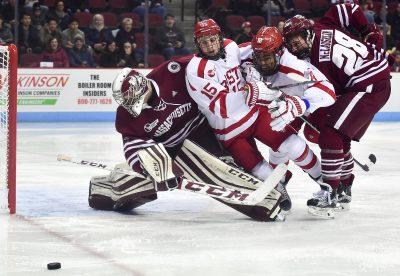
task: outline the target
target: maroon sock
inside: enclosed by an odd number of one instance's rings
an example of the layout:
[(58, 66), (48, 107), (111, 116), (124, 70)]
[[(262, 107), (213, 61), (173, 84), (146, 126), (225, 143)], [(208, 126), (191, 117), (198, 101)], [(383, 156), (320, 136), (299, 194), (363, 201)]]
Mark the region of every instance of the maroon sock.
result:
[(329, 184), (333, 190), (337, 190), (339, 186), (340, 182), (341, 170), (342, 170), (343, 162), (344, 157), (343, 150), (321, 149), (321, 156), (322, 176), (323, 182)]

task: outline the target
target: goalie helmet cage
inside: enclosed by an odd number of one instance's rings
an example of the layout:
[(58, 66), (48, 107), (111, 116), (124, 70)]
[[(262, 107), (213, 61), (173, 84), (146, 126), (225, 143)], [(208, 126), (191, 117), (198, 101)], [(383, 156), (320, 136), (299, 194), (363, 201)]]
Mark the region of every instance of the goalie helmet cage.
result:
[(15, 213), (16, 207), (16, 127), (17, 105), (17, 68), (18, 60), (17, 49), (15, 45), (7, 45), (5, 46), (0, 46), (0, 213), (9, 212), (12, 214)]

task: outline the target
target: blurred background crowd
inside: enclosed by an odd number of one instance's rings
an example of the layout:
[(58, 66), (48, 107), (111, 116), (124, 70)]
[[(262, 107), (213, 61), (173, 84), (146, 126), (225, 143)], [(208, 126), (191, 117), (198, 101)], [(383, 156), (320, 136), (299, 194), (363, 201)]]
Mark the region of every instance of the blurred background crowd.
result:
[[(141, 0), (67, 0), (63, 1), (51, 0), (0, 0), (0, 44), (16, 43), (19, 50), (19, 63), (21, 67), (91, 67), (106, 68), (129, 67), (155, 67), (166, 60), (195, 52), (193, 41), (193, 27), (196, 20), (206, 18), (213, 18), (219, 23), (227, 37), (239, 43), (248, 42), (261, 26), (266, 25), (276, 26), (282, 30), (284, 20), (296, 14), (301, 14), (316, 20), (325, 13), (334, 0), (180, 0), (151, 0), (146, 3)], [(386, 0), (385, 5), (380, 1), (364, 0), (359, 3), (369, 21), (377, 23), (386, 34), (385, 48), (396, 56), (393, 71), (400, 71), (400, 5), (398, 0)]]

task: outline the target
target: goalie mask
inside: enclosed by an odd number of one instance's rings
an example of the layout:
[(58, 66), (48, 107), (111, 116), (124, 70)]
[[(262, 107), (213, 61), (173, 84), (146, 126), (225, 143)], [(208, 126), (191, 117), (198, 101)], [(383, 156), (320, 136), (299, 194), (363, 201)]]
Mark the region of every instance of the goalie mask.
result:
[(225, 54), (223, 44), (223, 40), (221, 30), (217, 23), (212, 19), (208, 19), (201, 21), (197, 22), (195, 26), (194, 37), (194, 42), (199, 52), (199, 56), (204, 57), (208, 59), (214, 60), (218, 60), (220, 58), (224, 58)]
[(304, 17), (305, 16), (297, 15), (285, 21), (283, 29), (283, 34), (286, 48), (294, 55), (300, 59), (305, 59), (311, 55), (311, 49), (314, 38), (314, 33), (313, 29), (314, 23), (313, 21)]
[(122, 106), (131, 114), (135, 117), (139, 116), (143, 108), (146, 104), (147, 99), (151, 94), (151, 84), (149, 80), (145, 76), (138, 72), (129, 68), (124, 68), (117, 76), (114, 81), (112, 86), (113, 92), (113, 96), (115, 100), (118, 104)]
[(272, 75), (276, 73), (279, 69), (280, 59), (283, 53), (283, 39), (281, 35), (276, 27), (267, 27), (263, 26), (257, 33), (253, 38), (251, 43), (253, 51), (253, 62), (257, 70), (264, 76)]

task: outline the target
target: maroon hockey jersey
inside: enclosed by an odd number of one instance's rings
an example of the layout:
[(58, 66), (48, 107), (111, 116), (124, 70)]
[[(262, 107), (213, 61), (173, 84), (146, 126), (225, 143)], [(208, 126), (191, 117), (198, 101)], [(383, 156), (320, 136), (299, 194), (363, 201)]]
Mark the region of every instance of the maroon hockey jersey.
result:
[(149, 102), (150, 106), (144, 109), (138, 117), (134, 117), (120, 105), (117, 110), (116, 123), (116, 130), (122, 134), (124, 151), (127, 162), (134, 170), (141, 172), (137, 153), (141, 149), (151, 146), (157, 143), (162, 143), (167, 149), (176, 147), (181, 145), (185, 138), (202, 123), (205, 119), (198, 109), (196, 104), (189, 95), (186, 90), (185, 75), (185, 69), (192, 56), (188, 58), (182, 58), (164, 63), (150, 72), (147, 76), (151, 81), (156, 91), (156, 95), (153, 95)]
[(330, 9), (314, 26), (315, 37), (313, 43), (310, 61), (315, 66), (325, 75), (334, 86), (336, 94), (340, 95), (349, 91), (367, 91), (368, 86), (382, 79), (386, 79), (390, 78), (390, 69), (383, 49), (377, 49), (375, 45), (359, 41), (346, 30), (351, 26), (361, 33), (363, 33), (366, 26), (367, 22), (360, 7), (355, 4), (339, 4), (331, 7)]

